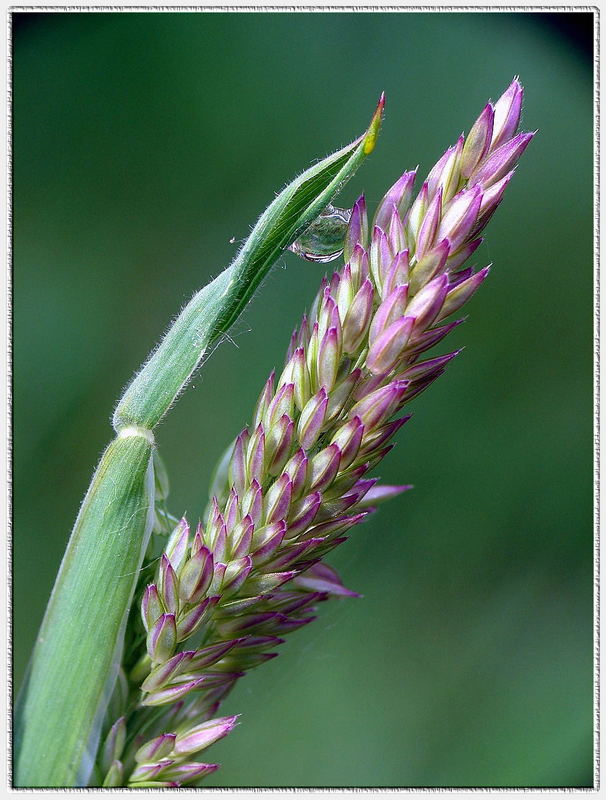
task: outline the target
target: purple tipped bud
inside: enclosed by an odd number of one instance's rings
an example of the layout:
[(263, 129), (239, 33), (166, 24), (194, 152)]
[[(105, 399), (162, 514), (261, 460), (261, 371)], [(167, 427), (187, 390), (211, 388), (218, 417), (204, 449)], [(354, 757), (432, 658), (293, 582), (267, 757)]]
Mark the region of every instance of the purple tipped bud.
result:
[(344, 470), (348, 468), (356, 457), (360, 448), (364, 431), (364, 425), (359, 417), (355, 416), (342, 425), (333, 438), (331, 444), (336, 444), (339, 448), (341, 452), (340, 469)]
[(440, 187), (440, 179), (446, 166), (450, 163), (455, 146), (450, 146), (447, 149), (432, 168), (425, 182), (427, 183), (428, 189), (428, 195), (429, 199), (433, 198)]
[(493, 150), (514, 136), (519, 124), (521, 113), (523, 94), (523, 88), (515, 77), (511, 84), (495, 104), (494, 111), (494, 121), (491, 146)]
[(190, 729), (186, 732), (178, 735), (174, 747), (174, 754), (178, 756), (189, 755), (202, 751), (212, 744), (225, 736), (233, 729), (237, 722), (238, 716), (225, 717), (207, 721)]
[(163, 614), (149, 631), (147, 638), (147, 651), (153, 663), (158, 663), (166, 661), (173, 655), (177, 642), (177, 632), (174, 614)]
[(298, 535), (309, 528), (313, 522), (320, 507), (322, 499), (321, 493), (318, 490), (293, 505), (290, 512), (288, 522), (288, 527), (285, 538), (291, 539)]
[(262, 423), (259, 423), (252, 435), (248, 444), (246, 456), (247, 470), (248, 479), (252, 480), (255, 479), (260, 482), (263, 480), (265, 469), (265, 433)]
[(405, 415), (405, 416), (390, 422), (378, 428), (369, 435), (364, 437), (363, 444), (361, 450), (361, 455), (367, 456), (380, 448), (393, 437), (398, 430), (410, 419), (412, 415)]
[(290, 453), (293, 436), (294, 427), (294, 423), (287, 415), (283, 415), (273, 428), (268, 432), (267, 448), (269, 460), (268, 471), (270, 475), (275, 476), (280, 473)]
[(488, 103), (472, 127), (463, 148), (459, 165), (460, 174), (464, 178), (469, 178), (473, 171), (481, 160), (486, 154), (491, 144), (493, 132), (494, 113), (494, 109), (491, 103)]
[(247, 591), (251, 591), (257, 594), (266, 594), (272, 592), (292, 579), (297, 573), (297, 571), (285, 571), (287, 572), (260, 573), (250, 578), (247, 584)]
[(215, 563), (211, 584), (207, 592), (210, 596), (218, 595), (221, 590), (223, 579), (227, 564), (223, 562)]
[(241, 433), (236, 439), (229, 467), (229, 478), (236, 491), (241, 495), (246, 487), (247, 481), (245, 457), (245, 441), (248, 437)]
[(185, 651), (176, 654), (165, 662), (161, 663), (152, 670), (141, 685), (141, 690), (145, 692), (150, 692), (160, 689), (169, 683), (175, 676), (184, 671), (186, 671), (191, 661), (195, 651)]
[(326, 415), (326, 422), (331, 421), (341, 413), (350, 399), (361, 377), (362, 373), (361, 368), (356, 368), (337, 384), (330, 395)]
[(166, 547), (165, 552), (171, 563), (175, 571), (178, 571), (185, 559), (189, 543), (189, 536), (190, 532), (188, 523), (183, 517), (174, 530), (169, 539)]
[(346, 235), (344, 247), (344, 258), (346, 262), (350, 260), (356, 245), (366, 246), (368, 235), (368, 225), (365, 199), (362, 195), (356, 202), (353, 207)]
[(220, 635), (226, 637), (234, 635), (239, 635), (257, 632), (267, 632), (270, 627), (270, 623), (278, 616), (276, 612), (260, 612), (253, 614), (246, 614), (236, 617), (223, 620), (217, 625)]
[[(202, 526), (201, 522), (198, 522), (195, 535), (191, 545), (190, 552), (192, 556), (196, 554), (201, 548), (205, 546), (205, 532)], [(216, 497), (213, 497), (213, 501), (217, 502), (216, 501)]]
[(455, 328), (464, 322), (464, 319), (460, 319), (451, 323), (419, 334), (415, 340), (414, 347), (410, 349), (410, 353), (416, 355), (426, 351), (438, 343)]
[(314, 392), (318, 390), (317, 369), (317, 359), (319, 347), (319, 326), (317, 320), (313, 326), (312, 332), (306, 353), (306, 364), (310, 378), (310, 391)]
[[(227, 601), (222, 604), (217, 613), (217, 619), (228, 618), (252, 611), (260, 604), (267, 600), (266, 596), (261, 594), (254, 595)], [(220, 668), (222, 671), (228, 669), (243, 668), (232, 656), (221, 660)], [(246, 591), (247, 595), (251, 591), (249, 581), (253, 579), (249, 577), (246, 583)]]
[(416, 239), (417, 233), (427, 210), (429, 199), (428, 184), (426, 180), (422, 186), (420, 191), (411, 207), (406, 219), (406, 228), (408, 235), (408, 241), (412, 241)]
[(341, 280), (341, 275), (335, 271), (332, 275), (329, 285), (330, 293), (333, 298), (336, 298), (338, 293)]
[(409, 339), (415, 323), (415, 317), (403, 316), (389, 325), (374, 341), (368, 353), (366, 360), (366, 366), (373, 375), (384, 375), (390, 372), (401, 358)]
[(250, 516), (256, 526), (261, 519), (262, 511), (263, 495), (260, 483), (256, 480), (253, 480), (250, 487), (245, 494), (242, 503), (242, 514)]
[(416, 326), (417, 330), (421, 331), (430, 326), (435, 320), (442, 306), (448, 290), (448, 280), (446, 275), (442, 274), (432, 280), (416, 295), (408, 306), (406, 312), (406, 316), (416, 317)]
[(394, 290), (385, 298), (379, 306), (375, 314), (369, 330), (369, 341), (371, 345), (383, 332), (390, 324), (402, 316), (406, 311), (406, 307), (408, 296), (408, 287), (405, 285), (401, 286), (396, 286)]
[(460, 353), (461, 349), (451, 353), (424, 361), (416, 363), (406, 368), (401, 377), (414, 381), (424, 378), (438, 368), (442, 368)]
[(404, 225), (396, 207), (393, 207), (393, 212), (389, 220), (387, 231), (388, 243), (393, 256), (407, 247)]
[[(294, 591), (288, 591), (282, 590), (278, 593), (274, 593), (270, 601), (273, 609), (283, 614), (289, 615), (296, 611), (300, 611), (314, 605), (316, 602), (326, 600), (326, 592), (307, 592), (303, 593), (298, 590)], [(293, 582), (292, 587), (296, 589), (296, 584)]]
[(405, 249), (395, 255), (394, 259), (385, 279), (382, 288), (383, 296), (387, 297), (397, 286), (406, 284), (408, 281), (410, 265), (409, 258), (409, 250)]
[(341, 356), (341, 338), (336, 327), (331, 327), (326, 332), (320, 344), (317, 367), (318, 381), (329, 393), (333, 388)]
[(201, 670), (215, 663), (221, 659), (238, 644), (239, 640), (235, 639), (228, 642), (223, 642), (206, 647), (192, 653), (192, 658), (188, 668), (193, 672)]
[[(448, 256), (446, 263), (446, 269), (451, 273), (458, 269), (475, 251), (483, 242), (483, 238), (478, 238), (466, 244), (455, 253)], [(479, 217), (476, 226), (480, 221)]]
[(155, 584), (151, 584), (146, 587), (142, 600), (141, 610), (142, 614), (142, 620), (146, 631), (150, 630), (161, 616), (165, 613), (165, 609), (160, 598), (157, 586)]
[(284, 368), (277, 382), (278, 387), (293, 382), (292, 375), (293, 364), (292, 361), (292, 354), (286, 363)]
[(279, 388), (274, 398), (270, 404), (263, 420), (264, 429), (268, 430), (285, 414), (292, 418), (294, 407), (294, 386), (291, 382)]
[(335, 498), (341, 497), (346, 493), (365, 475), (368, 470), (368, 464), (364, 463), (345, 471), (341, 470), (339, 476), (327, 490), (323, 496), (322, 514), (325, 519), (329, 518), (324, 515), (327, 508), (330, 507)]
[(453, 273), (449, 274), (449, 290), (470, 277), (474, 274), (472, 266)]
[[(333, 500), (325, 501), (323, 505), (323, 511), (326, 510), (327, 515), (327, 519), (335, 515), (340, 515), (355, 506), (358, 507), (361, 501), (369, 489), (376, 483), (377, 479), (371, 479), (369, 480), (363, 480), (355, 481), (353, 485), (343, 494), (339, 497)], [(361, 473), (357, 470), (354, 478)], [(366, 464), (363, 471), (367, 471)]]
[(413, 268), (410, 278), (409, 291), (413, 294), (418, 293), (423, 286), (440, 273), (443, 272), (451, 249), (451, 244), (448, 239), (444, 239), (424, 255)]
[(219, 518), (215, 524), (207, 529), (207, 537), (209, 544), (209, 546), (212, 550), (215, 561), (223, 561), (225, 557), (227, 544), (227, 528), (222, 516), (219, 516)]
[(307, 367), (304, 348), (300, 347), (294, 351), (293, 358), (292, 381), (294, 385), (294, 397), (297, 408), (301, 411), (309, 399), (311, 393), (309, 372)]
[(340, 320), (338, 312), (338, 307), (336, 302), (330, 293), (330, 289), (328, 287), (325, 292), (318, 316), (318, 341), (321, 342), (327, 330), (331, 327), (336, 327), (340, 328)]
[(212, 579), (214, 566), (213, 553), (206, 547), (202, 547), (187, 562), (183, 567), (179, 584), (179, 597), (182, 603), (186, 603), (193, 605), (200, 602), (209, 586)]
[(368, 256), (366, 250), (359, 244), (355, 246), (349, 262), (349, 264), (351, 271), (352, 279), (355, 285), (359, 286), (365, 279), (369, 277), (369, 273)]
[(239, 518), (239, 497), (233, 486), (230, 490), (227, 503), (223, 514), (225, 523), (228, 530), (231, 530)]
[(489, 273), (489, 267), (486, 267), (448, 291), (440, 313), (438, 317), (438, 321), (442, 320), (459, 309), (477, 290)]
[(373, 222), (373, 227), (378, 226), (384, 230), (388, 229), (389, 221), (392, 211), (394, 205), (401, 216), (405, 215), (411, 202), (413, 187), (416, 175), (416, 170), (405, 172), (388, 191), (378, 206)]
[(433, 246), (441, 217), (442, 213), (442, 191), (440, 187), (430, 202), (419, 229), (417, 236), (416, 253), (417, 259), (421, 259), (429, 249)]
[(230, 537), (231, 541), (231, 558), (239, 558), (243, 557), (249, 553), (254, 529), (254, 525), (251, 517), (247, 514), (233, 529)]
[(140, 747), (136, 752), (134, 757), (136, 762), (140, 764), (152, 761), (157, 761), (163, 759), (171, 753), (176, 739), (176, 734), (171, 734), (165, 733), (149, 741)]
[(397, 496), (400, 494), (413, 488), (413, 485), (390, 485), (385, 484), (381, 485), (377, 485), (371, 488), (364, 497), (361, 507), (372, 506), (380, 503)]
[(408, 385), (407, 381), (394, 381), (386, 386), (376, 390), (356, 403), (350, 413), (350, 417), (359, 416), (367, 430), (377, 427), (387, 420), (396, 409)]
[(341, 278), (336, 295), (339, 318), (343, 320), (352, 301), (355, 293), (354, 283), (352, 277), (351, 266), (347, 263), (343, 270)]
[(246, 580), (252, 570), (252, 560), (250, 556), (246, 556), (229, 562), (226, 567), (223, 579), (222, 589), (224, 597), (230, 596), (236, 594)]
[(468, 190), (464, 190), (454, 197), (447, 207), (439, 227), (438, 234), (439, 239), (445, 238), (449, 240), (451, 250), (455, 251), (462, 245), (475, 224), (482, 200), (482, 191), (476, 186)]
[(427, 177), (428, 193), (428, 199), (431, 200), (440, 188), (442, 191), (442, 202), (446, 204), (456, 192), (459, 178), (459, 173), (458, 166), (464, 143), (464, 137), (460, 136), (455, 145), (448, 148), (441, 158), (432, 169)]
[(308, 481), (308, 473), (309, 461), (303, 449), (299, 448), (284, 467), (284, 472), (289, 475), (292, 483), (292, 496), (293, 500), (299, 497), (303, 491)]
[(330, 485), (338, 472), (341, 456), (340, 448), (336, 444), (332, 444), (315, 455), (311, 461), (311, 489), (318, 491), (322, 491)]
[(178, 787), (185, 783), (190, 782), (197, 781), (203, 777), (215, 771), (219, 768), (219, 764), (187, 763), (175, 764), (163, 771), (162, 776), (175, 782)]
[(183, 641), (195, 633), (209, 617), (218, 601), (219, 597), (215, 596), (206, 598), (186, 614), (182, 615), (177, 626), (177, 631), (178, 641)]
[(267, 524), (278, 521), (286, 516), (291, 501), (292, 493), (292, 483), (288, 475), (282, 474), (272, 485), (268, 490), (265, 499), (265, 520)]
[(425, 362), (421, 362), (419, 366), (420, 370), (420, 374), (416, 378), (412, 380), (407, 392), (407, 396), (415, 391), (416, 387), (429, 381), (433, 381), (435, 378), (444, 373), (446, 364), (453, 356), (459, 353), (449, 355), (451, 357), (441, 357)]
[(179, 605), (178, 599), (179, 595), (179, 582), (175, 572), (170, 562), (165, 553), (163, 553), (160, 560), (160, 566), (158, 574), (158, 588), (163, 604), (167, 611), (173, 614), (178, 613)]
[(358, 383), (352, 399), (357, 400), (361, 399), (372, 392), (376, 389), (384, 385), (384, 381), (382, 377), (379, 377), (368, 374)]
[[(344, 532), (359, 523), (368, 515), (368, 511), (364, 511), (354, 515), (338, 518), (315, 526), (309, 533), (315, 537), (321, 537), (322, 540), (327, 537), (333, 540), (336, 534)], [(369, 481), (373, 486), (377, 479)]]
[(330, 294), (329, 286), (326, 277), (323, 277), (321, 281), (320, 287), (312, 304), (309, 315), (310, 322), (317, 321), (318, 313), (323, 301), (328, 287), (328, 294)]
[(535, 134), (531, 133), (521, 133), (503, 144), (495, 150), (485, 159), (471, 178), (470, 182), (480, 185), (484, 188), (490, 187), (502, 178), (515, 167), (521, 156)]
[[(243, 672), (226, 672), (222, 669), (219, 671), (206, 671), (203, 677), (204, 679), (204, 687), (205, 691), (211, 690), (224, 687), (235, 679), (242, 676)], [(183, 675), (179, 677), (184, 681), (197, 679), (198, 675)], [(213, 696), (213, 703), (215, 698)]]
[(264, 569), (268, 571), (282, 571), (286, 569), (294, 567), (301, 558), (301, 556), (313, 546), (313, 542), (305, 541), (292, 543), (283, 545), (275, 558), (264, 566)]
[(355, 296), (347, 312), (343, 325), (343, 350), (347, 353), (355, 353), (358, 349), (367, 332), (372, 313), (374, 292), (373, 286), (370, 280), (366, 278)]
[(139, 785), (143, 782), (149, 782), (160, 774), (164, 770), (174, 764), (174, 760), (163, 758), (149, 764), (140, 764), (131, 774), (129, 780), (131, 784)]
[(330, 594), (338, 596), (361, 597), (361, 595), (346, 588), (338, 574), (334, 569), (326, 564), (319, 563), (314, 565), (296, 578), (294, 582), (296, 585), (309, 591), (318, 592), (326, 592)]
[(298, 439), (301, 445), (304, 450), (309, 450), (316, 441), (322, 429), (325, 420), (328, 403), (328, 395), (325, 388), (323, 387), (311, 398), (302, 411), (298, 424)]
[[(210, 529), (210, 527), (219, 525), (223, 520), (220, 507), (216, 496), (213, 496), (211, 502), (211, 508), (210, 512), (208, 516), (208, 525)], [(206, 533), (199, 526), (196, 532), (200, 531), (202, 535), (207, 542)]]
[(369, 255), (369, 264), (370, 272), (379, 291), (382, 291), (383, 281), (392, 265), (393, 259), (393, 254), (386, 233), (380, 228), (376, 226), (373, 230), (372, 240)]
[(252, 427), (255, 428), (262, 420), (267, 412), (270, 403), (274, 395), (275, 372), (273, 370), (265, 384), (257, 403), (253, 419)]
[[(157, 692), (153, 692), (145, 697), (141, 702), (141, 706), (160, 706), (174, 703), (197, 689), (202, 689), (206, 681), (206, 676), (194, 680), (179, 684), (178, 686), (170, 686)], [(141, 774), (144, 768), (150, 765), (142, 765), (133, 772), (133, 777), (136, 773)], [(169, 765), (164, 764), (163, 768)], [(134, 779), (131, 775), (131, 781)]]
[(265, 526), (254, 532), (252, 546), (251, 544), (253, 562), (255, 566), (263, 564), (271, 558), (278, 548), (284, 538), (286, 530), (286, 522), (282, 519), (281, 521)]

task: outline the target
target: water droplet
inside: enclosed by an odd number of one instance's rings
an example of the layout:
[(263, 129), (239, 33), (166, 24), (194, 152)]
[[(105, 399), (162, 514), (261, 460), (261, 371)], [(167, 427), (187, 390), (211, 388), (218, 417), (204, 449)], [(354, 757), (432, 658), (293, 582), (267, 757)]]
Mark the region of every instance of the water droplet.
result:
[(322, 213), (288, 249), (306, 260), (318, 263), (327, 263), (339, 257), (343, 251), (348, 224), (351, 216), (351, 209), (343, 209), (328, 205)]

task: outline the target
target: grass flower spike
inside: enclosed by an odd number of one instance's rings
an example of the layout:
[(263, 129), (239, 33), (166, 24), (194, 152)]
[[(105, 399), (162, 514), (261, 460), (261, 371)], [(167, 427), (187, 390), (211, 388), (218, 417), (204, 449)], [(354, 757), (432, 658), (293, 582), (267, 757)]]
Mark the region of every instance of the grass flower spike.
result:
[(516, 79), (495, 104), (487, 104), (468, 133), (445, 151), (414, 196), (415, 171), (405, 172), (387, 192), (370, 221), (363, 196), (347, 212), (330, 207), (318, 224), (291, 248), (310, 260), (328, 261), (343, 251), (345, 265), (324, 279), (313, 304), (292, 335), (282, 371), (269, 375), (249, 420), (217, 468), (204, 521), (193, 527), (183, 518), (174, 529), (154, 572), (145, 568), (140, 614), (131, 616), (129, 630), (131, 653), (117, 687), (120, 695), (97, 758), (96, 777), (104, 786), (165, 787), (193, 784), (218, 766), (198, 759), (210, 745), (233, 730), (238, 718), (216, 716), (221, 702), (246, 671), (275, 657), (285, 635), (313, 621), (317, 604), (332, 596), (356, 596), (322, 559), (380, 504), (410, 487), (379, 484), (371, 472), (393, 447), (392, 438), (410, 417), (404, 407), (439, 377), (459, 351), (428, 357), (424, 355), (464, 320), (449, 320), (470, 299), (488, 275), (488, 266), (476, 271), (466, 263), (482, 243), (481, 233), (498, 206), (532, 133), (518, 133), (523, 90)]

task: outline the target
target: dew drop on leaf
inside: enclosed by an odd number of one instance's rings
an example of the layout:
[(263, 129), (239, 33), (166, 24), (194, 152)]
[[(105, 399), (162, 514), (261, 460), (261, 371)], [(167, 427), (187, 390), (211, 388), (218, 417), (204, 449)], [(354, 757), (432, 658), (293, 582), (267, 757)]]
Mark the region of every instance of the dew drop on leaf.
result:
[(344, 209), (328, 205), (322, 213), (288, 249), (297, 255), (306, 260), (318, 263), (327, 263), (339, 257), (343, 251), (348, 224), (351, 216), (351, 209)]

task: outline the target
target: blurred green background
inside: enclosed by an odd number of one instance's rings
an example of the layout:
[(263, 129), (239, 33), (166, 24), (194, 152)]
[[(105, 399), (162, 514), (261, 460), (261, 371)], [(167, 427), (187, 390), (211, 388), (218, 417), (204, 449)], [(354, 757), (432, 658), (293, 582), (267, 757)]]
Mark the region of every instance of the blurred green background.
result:
[[(339, 199), (343, 206), (365, 191), (371, 209), (401, 172), (419, 164), (422, 175), (519, 72), (527, 93), (522, 127), (540, 132), (525, 155), (476, 261), (496, 266), (448, 346), (467, 348), (438, 383), (414, 402), (415, 415), (379, 473), (386, 480), (416, 484), (357, 530), (331, 561), (364, 599), (327, 602), (314, 624), (290, 637), (279, 658), (244, 678), (225, 704), (225, 712), (243, 714), (238, 730), (211, 751), (224, 766), (204, 786), (591, 786), (593, 781), (592, 606), (592, 16), (588, 14), (439, 13), (192, 13), (18, 14), (13, 16), (14, 210), (14, 679), (18, 688), (66, 541), (96, 461), (111, 435), (110, 414), (123, 386), (190, 295), (229, 262), (240, 241), (280, 187), (315, 159), (348, 142), (365, 128), (381, 90), (387, 91), (386, 119), (377, 149)], [(291, 329), (316, 290), (323, 268), (285, 254), (233, 332), (234, 344), (222, 344), (157, 432), (172, 477), (171, 509), (195, 519), (203, 510), (211, 467), (227, 442), (249, 419), (261, 382), (281, 362)]]

